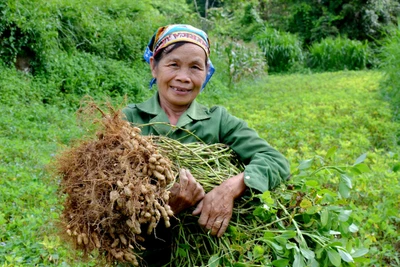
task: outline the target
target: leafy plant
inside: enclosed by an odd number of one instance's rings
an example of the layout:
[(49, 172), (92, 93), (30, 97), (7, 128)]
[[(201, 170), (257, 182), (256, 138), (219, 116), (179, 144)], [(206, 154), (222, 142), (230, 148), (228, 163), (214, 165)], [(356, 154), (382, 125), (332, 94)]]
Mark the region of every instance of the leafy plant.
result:
[(227, 86), (231, 88), (241, 80), (245, 78), (256, 77), (266, 72), (266, 63), (262, 53), (258, 47), (252, 43), (242, 43), (244, 42), (229, 40), (231, 41), (216, 42), (212, 48), (212, 52), (219, 62), (217, 63), (221, 66), (223, 61), (223, 70), (218, 70), (223, 72), (225, 77), (228, 77), (228, 82)]
[(310, 68), (322, 71), (349, 70), (357, 70), (366, 68), (368, 53), (368, 47), (367, 43), (363, 43), (362, 42), (339, 37), (334, 39), (330, 38), (327, 38), (318, 43), (313, 43), (311, 46), (308, 60), (308, 64)]
[(281, 72), (288, 71), (294, 64), (303, 63), (304, 58), (303, 54), (301, 41), (294, 35), (289, 33), (280, 32), (274, 29), (266, 28), (255, 37), (256, 41), (257, 39), (258, 44), (264, 53), (268, 66), (269, 72)]

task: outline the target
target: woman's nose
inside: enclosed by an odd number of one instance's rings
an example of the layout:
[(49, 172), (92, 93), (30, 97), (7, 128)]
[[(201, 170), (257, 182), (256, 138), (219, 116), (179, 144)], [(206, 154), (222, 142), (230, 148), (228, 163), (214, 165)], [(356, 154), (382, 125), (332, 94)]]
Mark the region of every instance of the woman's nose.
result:
[(181, 82), (185, 83), (190, 82), (190, 77), (189, 70), (186, 68), (180, 68), (177, 73), (175, 79)]

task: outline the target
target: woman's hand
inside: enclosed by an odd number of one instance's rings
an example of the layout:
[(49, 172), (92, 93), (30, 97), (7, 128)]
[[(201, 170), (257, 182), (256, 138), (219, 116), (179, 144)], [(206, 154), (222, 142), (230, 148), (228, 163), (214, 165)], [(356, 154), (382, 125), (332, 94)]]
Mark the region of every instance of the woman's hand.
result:
[(199, 220), (199, 224), (206, 229), (211, 230), (211, 235), (216, 235), (220, 238), (226, 230), (232, 215), (234, 200), (241, 195), (246, 190), (246, 186), (244, 183), (244, 174), (242, 173), (232, 177), (206, 194), (202, 201), (198, 204), (197, 208), (193, 211), (193, 215), (197, 215), (201, 214)]
[(189, 171), (181, 168), (179, 178), (179, 183), (174, 184), (170, 191), (170, 195), (169, 204), (175, 215), (186, 209), (193, 206), (201, 200), (202, 200), (205, 194), (204, 190), (201, 185), (197, 182)]

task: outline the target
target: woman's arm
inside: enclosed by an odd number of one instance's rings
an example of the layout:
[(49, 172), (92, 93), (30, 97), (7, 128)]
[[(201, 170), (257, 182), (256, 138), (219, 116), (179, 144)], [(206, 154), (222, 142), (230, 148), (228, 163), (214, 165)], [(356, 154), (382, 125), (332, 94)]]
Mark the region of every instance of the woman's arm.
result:
[(247, 186), (261, 192), (275, 188), (282, 182), (286, 181), (290, 176), (290, 165), (286, 158), (278, 151), (270, 145), (267, 141), (260, 137), (256, 131), (248, 126), (246, 122), (231, 115), (223, 108), (221, 108), (220, 142), (228, 145), (237, 153), (240, 159), (245, 164), (244, 181)]

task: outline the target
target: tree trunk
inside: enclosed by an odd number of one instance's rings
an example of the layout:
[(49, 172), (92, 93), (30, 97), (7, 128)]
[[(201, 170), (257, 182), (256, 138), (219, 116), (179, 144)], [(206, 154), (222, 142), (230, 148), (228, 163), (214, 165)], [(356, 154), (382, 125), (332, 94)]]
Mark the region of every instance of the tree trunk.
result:
[(206, 0), (205, 3), (205, 17), (207, 20), (207, 15), (208, 11), (207, 13), (208, 10), (209, 0)]

